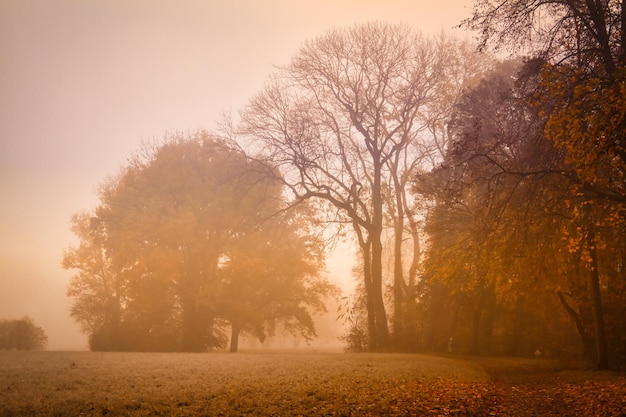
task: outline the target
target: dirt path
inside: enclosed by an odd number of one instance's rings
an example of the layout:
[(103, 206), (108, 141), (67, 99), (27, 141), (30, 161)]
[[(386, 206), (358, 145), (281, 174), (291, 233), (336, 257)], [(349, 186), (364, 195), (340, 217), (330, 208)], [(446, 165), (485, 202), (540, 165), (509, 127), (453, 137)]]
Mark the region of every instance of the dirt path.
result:
[(612, 372), (598, 372), (560, 369), (555, 361), (516, 361), (490, 360), (477, 360), (486, 370), (493, 382), (493, 388), (485, 401), (487, 415), (502, 416), (603, 416), (626, 416), (626, 375)]

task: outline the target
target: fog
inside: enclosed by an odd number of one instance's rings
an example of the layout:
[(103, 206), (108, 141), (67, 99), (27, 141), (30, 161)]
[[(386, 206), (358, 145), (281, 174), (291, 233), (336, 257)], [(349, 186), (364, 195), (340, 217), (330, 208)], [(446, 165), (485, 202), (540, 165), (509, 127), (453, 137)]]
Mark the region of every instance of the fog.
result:
[[(261, 87), (275, 65), (285, 64), (302, 43), (333, 28), (373, 20), (407, 23), (425, 33), (454, 32), (451, 28), (467, 16), (469, 0), (443, 0), (435, 3), (415, 0), (298, 2), (277, 0), (259, 1), (33, 1), (9, 0), (0, 3), (0, 319), (13, 319), (29, 315), (49, 336), (48, 350), (87, 349), (86, 339), (67, 312), (71, 301), (65, 294), (72, 271), (64, 271), (60, 265), (65, 247), (78, 242), (69, 230), (71, 214), (96, 206), (96, 186), (118, 170), (144, 139), (161, 138), (167, 132), (214, 129), (222, 111), (236, 113)], [(330, 278), (347, 293), (353, 289), (350, 250), (337, 250), (328, 262)]]

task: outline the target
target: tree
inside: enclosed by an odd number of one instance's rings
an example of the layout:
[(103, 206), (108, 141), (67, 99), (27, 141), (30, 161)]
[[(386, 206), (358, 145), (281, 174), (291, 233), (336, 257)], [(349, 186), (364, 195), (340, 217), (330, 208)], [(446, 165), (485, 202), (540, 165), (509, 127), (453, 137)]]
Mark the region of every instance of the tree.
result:
[[(489, 352), (496, 347), (491, 341), (499, 332), (499, 326), (504, 326), (511, 338), (520, 341), (522, 326), (529, 328), (521, 319), (521, 311), (541, 313), (539, 308), (526, 309), (526, 299), (547, 299), (560, 284), (545, 272), (554, 267), (554, 261), (546, 261), (545, 256), (561, 260), (558, 250), (567, 249), (559, 235), (563, 222), (559, 220), (568, 214), (563, 202), (568, 196), (569, 178), (563, 173), (562, 158), (544, 138), (541, 120), (526, 101), (527, 82), (536, 83), (536, 75), (529, 80), (522, 75), (528, 72), (528, 64), (518, 74), (518, 63), (509, 62), (498, 65), (481, 83), (466, 92), (458, 103), (450, 127), (452, 141), (443, 164), (427, 177), (417, 179), (422, 192), (435, 196), (435, 204), (427, 220), (430, 242), (425, 272), (426, 282), (434, 288), (425, 294), (434, 303), (450, 303), (445, 297), (456, 299), (451, 310), (461, 312), (452, 315), (446, 327), (450, 329), (444, 340), (454, 335), (459, 345), (462, 340), (457, 333), (463, 317), (472, 317), (465, 325), (472, 329), (463, 336), (470, 352)], [(529, 277), (543, 284), (539, 287), (528, 284)], [(552, 322), (549, 317), (541, 320)]]
[(624, 231), (624, 217), (626, 156), (623, 82), (626, 56), (626, 12), (621, 1), (528, 1), (515, 0), (500, 2), (481, 0), (476, 2), (473, 17), (464, 23), (470, 27), (482, 31), (482, 45), (489, 45), (493, 40), (517, 47), (530, 45), (532, 53), (538, 55), (544, 61), (543, 84), (535, 101), (547, 115), (546, 136), (559, 148), (566, 152), (566, 160), (575, 170), (575, 191), (581, 198), (576, 200), (576, 221), (582, 223), (583, 233), (578, 234), (582, 258), (586, 260), (593, 303), (597, 352), (597, 368), (608, 368), (608, 351), (605, 341), (599, 269), (597, 249), (599, 242), (597, 230), (598, 223)]
[[(386, 213), (393, 213), (398, 221), (406, 218), (406, 201), (402, 201), (402, 189), (408, 175), (400, 170), (413, 171), (437, 145), (423, 137), (427, 122), (422, 115), (435, 105), (446, 54), (441, 54), (436, 44), (403, 26), (370, 23), (342, 30), (335, 30), (305, 44), (295, 55), (290, 63), (271, 79), (267, 87), (252, 100), (242, 115), (242, 130), (282, 172), (287, 187), (295, 201), (318, 199), (327, 203), (326, 209), (332, 222), (339, 222), (351, 227), (361, 252), (368, 318), (369, 347), (372, 351), (389, 349), (391, 345), (383, 294), (382, 238)], [(396, 274), (396, 293), (397, 315), (401, 319), (403, 276)], [(397, 233), (404, 233), (402, 223), (397, 224)], [(390, 198), (389, 191), (396, 192), (395, 198)], [(438, 45), (445, 48), (445, 41)]]
[(153, 325), (164, 327), (169, 320), (180, 320), (181, 348), (187, 351), (198, 351), (219, 343), (220, 336), (213, 324), (218, 314), (214, 307), (220, 284), (217, 272), (219, 261), (234, 233), (252, 226), (266, 215), (263, 202), (266, 197), (273, 198), (277, 186), (268, 168), (256, 163), (249, 163), (244, 157), (221, 142), (202, 134), (192, 140), (175, 140), (160, 147), (144, 161), (136, 160), (111, 194), (106, 194), (99, 215), (107, 224), (112, 253), (115, 259), (121, 262), (131, 284), (133, 300), (129, 307), (148, 321), (147, 332)]
[[(471, 312), (470, 299), (474, 306), (481, 306), (481, 293), (466, 285), (479, 278), (493, 286), (495, 298), (493, 314), (485, 310), (487, 321), (481, 335), (484, 350), (491, 325), (497, 342), (498, 335), (507, 334), (508, 346), (524, 346), (531, 340), (552, 352), (569, 349), (576, 345), (572, 330), (577, 330), (584, 357), (593, 357), (600, 350), (592, 344), (599, 328), (594, 300), (600, 292), (603, 299), (610, 300), (603, 315), (611, 324), (605, 338), (616, 344), (606, 346), (616, 360), (621, 358), (623, 320), (615, 320), (616, 313), (623, 310), (622, 286), (613, 279), (619, 276), (623, 239), (613, 239), (621, 230), (612, 223), (597, 221), (608, 216), (599, 212), (603, 205), (585, 203), (587, 196), (579, 191), (580, 179), (573, 165), (568, 163), (566, 150), (554, 147), (545, 134), (545, 113), (527, 101), (540, 81), (540, 61), (529, 60), (515, 76), (503, 66), (475, 88), (467, 92), (459, 103), (451, 127), (453, 142), (445, 161), (428, 180), (423, 177), (417, 185), (430, 189), (438, 202), (427, 221), (430, 238), (425, 276), (432, 290), (425, 293), (426, 301), (451, 303), (443, 297), (456, 298), (454, 309)], [(524, 320), (522, 316), (539, 318), (535, 321), (546, 325), (543, 330)], [(460, 325), (471, 327), (456, 316), (450, 318), (458, 333)], [(589, 207), (596, 221), (591, 223), (585, 216), (584, 207)], [(474, 327), (471, 345), (476, 348)], [(592, 289), (594, 283), (602, 283), (600, 288)]]
[(449, 122), (455, 105), (463, 91), (475, 83), (488, 67), (489, 56), (477, 54), (469, 43), (448, 38), (442, 34), (432, 41), (438, 63), (433, 67), (433, 71), (440, 72), (429, 87), (432, 91), (426, 104), (421, 108), (408, 144), (389, 159), (385, 202), (389, 218), (385, 226), (393, 230), (393, 327), (394, 345), (396, 349), (411, 350), (416, 349), (415, 342), (419, 337), (415, 321), (417, 281), (421, 263), (423, 239), (421, 225), (419, 220), (424, 214), (424, 198), (410, 194), (410, 181), (416, 173), (430, 170), (444, 158), (449, 138)]
[[(68, 294), (76, 299), (71, 313), (90, 335), (91, 348), (98, 349), (199, 351), (225, 344), (222, 321), (242, 299), (226, 298), (228, 285), (225, 279), (245, 279), (224, 273), (226, 262), (235, 270), (246, 271), (244, 264), (254, 257), (232, 256), (248, 235), (247, 250), (268, 254), (263, 245), (270, 244), (280, 248), (280, 242), (269, 241), (269, 232), (260, 226), (282, 210), (281, 184), (271, 166), (247, 158), (224, 141), (201, 132), (190, 137), (173, 136), (159, 146), (145, 149), (144, 155), (135, 157), (119, 177), (105, 184), (100, 195), (100, 204), (93, 214), (75, 215), (73, 229), (81, 241), (79, 248), (71, 248), (65, 253), (63, 266), (80, 271), (72, 279)], [(253, 276), (261, 290), (272, 294), (277, 311), (289, 302), (275, 294), (278, 275), (258, 275)], [(314, 271), (306, 268), (299, 275), (285, 265), (274, 265), (274, 270), (283, 281), (304, 283)], [(295, 308), (292, 315), (305, 322), (306, 316)], [(312, 295), (310, 299), (297, 300), (319, 308)], [(298, 242), (288, 233), (291, 245)], [(306, 251), (292, 255), (305, 256)]]
[(63, 257), (62, 266), (66, 269), (74, 269), (78, 271), (76, 275), (72, 277), (66, 295), (76, 298), (70, 309), (70, 314), (80, 325), (83, 332), (89, 335), (89, 346), (91, 350), (112, 350), (119, 349), (123, 343), (121, 330), (123, 306), (128, 302), (126, 284), (121, 273), (114, 271), (111, 260), (106, 251), (105, 247), (106, 231), (103, 222), (96, 216), (86, 213), (78, 213), (73, 216), (71, 229), (81, 242), (78, 247), (66, 250)]
[(48, 342), (48, 338), (42, 328), (35, 325), (34, 321), (28, 316), (18, 320), (0, 320), (0, 350), (45, 350)]
[(524, 49), (547, 60), (554, 62), (574, 62), (589, 69), (601, 67), (607, 73), (611, 73), (626, 60), (625, 38), (626, 15), (621, 0), (599, 1), (554, 0), (507, 0), (503, 1), (485, 0), (475, 0), (472, 17), (464, 21), (462, 25), (479, 32), (480, 47), (491, 47), (498, 49), (510, 47), (516, 50)]
[(281, 323), (283, 327), (294, 334), (301, 334), (308, 340), (316, 335), (314, 323), (311, 312), (325, 312), (324, 298), (336, 292), (336, 288), (318, 276), (324, 263), (321, 243), (302, 231), (302, 220), (295, 217), (293, 210), (277, 213), (253, 229), (238, 234), (226, 254), (224, 263), (219, 272), (223, 286), (222, 293), (223, 305), (219, 308), (220, 316), (228, 320), (231, 326), (230, 352), (237, 352), (240, 333), (248, 333), (263, 341), (266, 336), (272, 336), (276, 323)]

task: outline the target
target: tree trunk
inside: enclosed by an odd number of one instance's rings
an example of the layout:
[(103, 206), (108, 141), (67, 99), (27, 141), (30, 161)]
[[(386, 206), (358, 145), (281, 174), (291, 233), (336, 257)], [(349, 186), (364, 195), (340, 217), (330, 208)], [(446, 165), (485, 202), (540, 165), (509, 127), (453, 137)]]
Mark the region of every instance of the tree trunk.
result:
[(411, 264), (409, 268), (408, 281), (408, 293), (410, 297), (414, 297), (414, 293), (416, 284), (417, 271), (419, 266), (421, 254), (421, 247), (419, 239), (419, 231), (417, 225), (413, 220), (409, 220), (409, 224), (411, 232), (411, 236), (413, 244), (413, 254)]
[[(393, 289), (394, 301), (393, 324), (393, 343), (395, 349), (406, 350), (407, 346), (406, 327), (407, 329), (406, 314), (406, 304), (405, 299), (406, 285), (403, 274), (403, 265), (402, 246), (404, 231), (404, 219), (403, 190), (400, 182), (398, 178), (398, 170), (396, 162), (393, 169), (393, 178), (395, 193), (395, 202), (396, 212), (394, 218), (394, 282)], [(390, 214), (394, 215), (392, 209)]]
[(473, 314), (472, 327), (472, 337), (470, 349), (469, 353), (474, 355), (478, 353), (478, 349), (480, 337), (480, 328), (482, 313), (482, 305), (479, 304), (474, 310)]
[(390, 341), (383, 295), (382, 288), (382, 245), (380, 233), (372, 240), (372, 291), (371, 293), (375, 311), (376, 333), (377, 344), (374, 349), (377, 351), (385, 351), (390, 349)]
[(393, 288), (394, 300), (393, 327), (394, 343), (394, 347), (402, 350), (406, 350), (406, 324), (405, 313), (406, 309), (404, 295), (406, 285), (404, 281), (402, 263), (402, 248), (403, 226), (403, 222), (400, 217), (404, 215), (399, 211), (395, 226), (394, 259), (394, 284)]
[[(457, 302), (455, 305), (452, 315), (449, 322), (448, 333), (445, 335), (448, 339), (450, 349), (450, 353), (457, 353), (458, 348), (455, 347), (454, 337), (458, 321), (459, 312), (461, 309), (461, 304)], [(449, 342), (452, 341), (452, 343)]]
[(383, 248), (382, 241), (383, 219), (383, 206), (381, 180), (381, 165), (379, 152), (372, 152), (374, 163), (374, 171), (372, 187), (372, 223), (370, 231), (372, 254), (371, 252), (372, 265), (371, 269), (372, 279), (372, 294), (374, 306), (376, 313), (376, 322), (377, 344), (374, 349), (385, 351), (390, 349), (390, 340), (382, 288), (382, 256)]
[(604, 370), (609, 368), (607, 343), (606, 338), (603, 315), (603, 309), (600, 289), (598, 268), (597, 253), (595, 238), (595, 227), (591, 221), (587, 237), (587, 246), (589, 250), (590, 260), (590, 271), (589, 275), (590, 293), (592, 302), (594, 321), (596, 349), (596, 367), (600, 370)]
[(239, 325), (235, 322), (233, 322), (235, 321), (231, 322), (231, 328), (230, 351), (232, 353), (236, 353), (238, 350), (238, 345), (240, 329)]
[(521, 295), (516, 298), (515, 302), (513, 323), (511, 335), (507, 342), (505, 353), (511, 356), (524, 356), (523, 345), (524, 318), (525, 314), (524, 307), (524, 296)]
[(372, 287), (371, 266), (371, 247), (369, 241), (367, 242), (360, 242), (363, 259), (363, 274), (365, 289), (367, 311), (368, 327), (368, 350), (375, 350), (378, 345), (376, 322), (376, 311)]
[(583, 358), (588, 359), (593, 359), (593, 343), (594, 345), (593, 339), (585, 329), (583, 322), (579, 314), (571, 307), (567, 301), (563, 292), (559, 291), (558, 290), (557, 295), (562, 305), (572, 320), (574, 322), (582, 344), (583, 350)]
[(187, 352), (200, 352), (204, 350), (204, 346), (202, 342), (201, 329), (197, 322), (198, 320), (197, 314), (192, 314), (188, 311), (183, 320), (182, 329), (182, 351)]
[(196, 304), (194, 295), (184, 294), (181, 296), (182, 314), (182, 343), (181, 350), (185, 352), (200, 352), (205, 350), (204, 337), (206, 334), (206, 329), (207, 323), (202, 320), (203, 318), (201, 313)]
[(412, 257), (408, 272), (408, 284), (405, 290), (404, 298), (405, 314), (405, 336), (409, 350), (417, 350), (416, 342), (418, 338), (419, 326), (416, 314), (417, 307), (416, 294), (416, 279), (420, 261), (421, 253), (421, 248), (419, 238), (419, 230), (417, 224), (413, 218), (406, 202), (404, 200), (404, 212), (407, 217), (412, 243)]
[(495, 284), (491, 283), (483, 290), (484, 303), (483, 301), (484, 311), (481, 328), (481, 342), (479, 349), (481, 354), (493, 354), (492, 350), (493, 344), (493, 333), (495, 314), (496, 305)]
[(486, 305), (486, 299), (485, 288), (480, 290), (478, 305), (474, 308), (472, 322), (472, 336), (470, 350), (470, 354), (478, 354), (480, 351), (480, 340), (482, 324), (483, 315)]

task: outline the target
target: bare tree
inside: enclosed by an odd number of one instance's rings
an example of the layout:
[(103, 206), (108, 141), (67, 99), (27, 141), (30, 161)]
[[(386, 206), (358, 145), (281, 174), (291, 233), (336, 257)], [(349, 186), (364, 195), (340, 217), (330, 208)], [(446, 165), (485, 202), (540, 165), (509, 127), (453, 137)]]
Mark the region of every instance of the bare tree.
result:
[(423, 235), (420, 220), (424, 215), (424, 198), (416, 193), (409, 185), (410, 181), (420, 173), (429, 171), (443, 160), (450, 141), (448, 124), (457, 103), (465, 89), (477, 83), (482, 75), (490, 68), (493, 58), (485, 54), (476, 53), (475, 46), (465, 41), (460, 41), (442, 34), (431, 41), (438, 61), (433, 68), (436, 72), (428, 101), (420, 108), (418, 117), (414, 122), (412, 129), (408, 134), (411, 138), (407, 146), (398, 151), (388, 162), (389, 192), (388, 208), (390, 216), (389, 225), (393, 230), (393, 274), (394, 278), (393, 293), (394, 306), (393, 325), (396, 348), (415, 349), (417, 341), (417, 324), (413, 313), (416, 308), (416, 289), (422, 254)]
[[(400, 190), (406, 183), (406, 176), (430, 156), (436, 145), (429, 135), (424, 115), (435, 105), (439, 86), (445, 74), (441, 69), (445, 61), (436, 43), (401, 25), (371, 23), (340, 30), (334, 30), (305, 44), (295, 55), (290, 64), (273, 76), (264, 90), (253, 99), (242, 114), (242, 132), (256, 143), (264, 156), (280, 167), (285, 181), (295, 201), (315, 198), (325, 202), (328, 215), (334, 220), (351, 226), (359, 246), (363, 261), (363, 281), (367, 298), (369, 345), (371, 350), (386, 350), (391, 343), (383, 297), (382, 234), (385, 227), (385, 213), (391, 212), (403, 217), (407, 207), (402, 192), (395, 191), (398, 196), (390, 198), (389, 189)], [(389, 210), (388, 204), (393, 204), (397, 208)]]
[(509, 47), (515, 50), (524, 49), (533, 54), (539, 54), (555, 62), (571, 61), (588, 68), (601, 66), (607, 73), (611, 73), (626, 60), (626, 45), (624, 41), (626, 34), (626, 13), (621, 0), (582, 0), (475, 0), (472, 17), (466, 20), (463, 25), (480, 33), (480, 46), (498, 48)]

